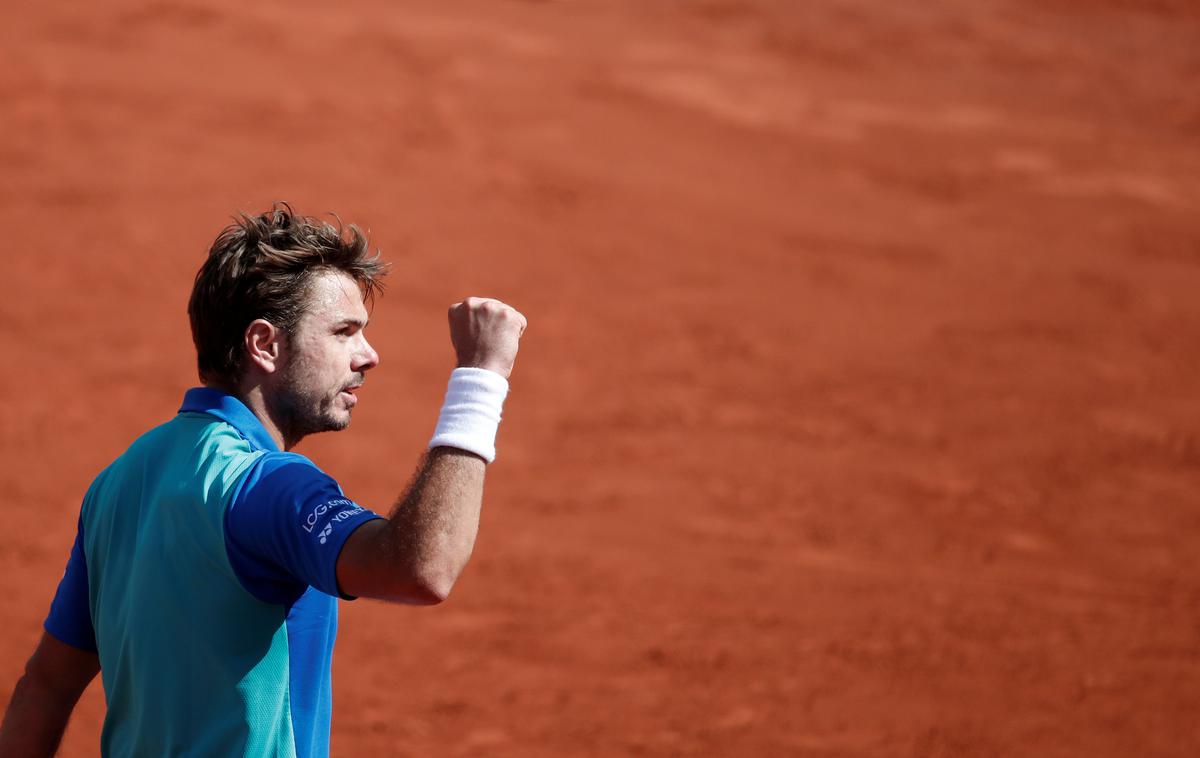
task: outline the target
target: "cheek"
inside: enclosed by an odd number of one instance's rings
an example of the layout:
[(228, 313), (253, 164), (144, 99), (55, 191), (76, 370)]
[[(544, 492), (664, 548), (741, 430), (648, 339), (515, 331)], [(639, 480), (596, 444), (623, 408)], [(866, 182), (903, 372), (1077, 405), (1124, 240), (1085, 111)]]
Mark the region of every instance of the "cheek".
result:
[(323, 368), (326, 364), (326, 359), (318, 352), (310, 349), (295, 355), (289, 371), (290, 377), (290, 384), (302, 393), (311, 393), (319, 389), (325, 382), (325, 372)]
[(342, 345), (335, 345), (327, 348), (319, 357), (319, 363), (314, 365), (313, 380), (324, 387), (332, 387), (338, 390), (345, 385), (348, 360), (346, 356), (346, 351)]

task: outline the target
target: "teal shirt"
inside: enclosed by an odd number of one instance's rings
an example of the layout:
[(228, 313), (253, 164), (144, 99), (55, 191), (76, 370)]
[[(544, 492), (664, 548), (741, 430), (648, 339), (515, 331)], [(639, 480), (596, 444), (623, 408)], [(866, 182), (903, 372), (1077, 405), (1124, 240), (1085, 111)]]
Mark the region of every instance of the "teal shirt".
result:
[[(61, 640), (98, 651), (108, 708), (100, 743), (103, 755), (314, 756), (327, 754), (330, 709), (329, 669), (336, 626), (336, 555), (354, 528), (377, 516), (345, 499), (335, 482), (301, 456), (280, 452), (250, 411), (233, 397), (204, 388), (190, 391), (179, 416), (143, 435), (93, 482), (82, 504), (77, 545), (45, 628)], [(71, 583), (86, 588), (86, 604), (72, 600)]]

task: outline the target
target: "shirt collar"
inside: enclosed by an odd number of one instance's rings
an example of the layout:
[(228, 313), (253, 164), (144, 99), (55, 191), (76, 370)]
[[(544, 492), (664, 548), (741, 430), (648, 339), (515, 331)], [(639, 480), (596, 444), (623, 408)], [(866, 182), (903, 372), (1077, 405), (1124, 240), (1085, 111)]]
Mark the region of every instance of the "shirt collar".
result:
[(254, 413), (236, 397), (221, 390), (205, 387), (198, 387), (187, 390), (179, 412), (200, 412), (213, 416), (231, 425), (248, 441), (256, 448), (271, 451), (279, 452), (279, 447)]

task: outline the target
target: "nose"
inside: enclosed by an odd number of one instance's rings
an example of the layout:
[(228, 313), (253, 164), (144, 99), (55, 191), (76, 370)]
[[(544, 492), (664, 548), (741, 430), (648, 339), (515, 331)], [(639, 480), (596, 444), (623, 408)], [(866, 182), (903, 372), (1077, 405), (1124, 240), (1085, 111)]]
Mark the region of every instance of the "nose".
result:
[(364, 337), (360, 337), (361, 341), (360, 347), (355, 353), (352, 370), (362, 372), (375, 367), (379, 364), (380, 358), (378, 354)]

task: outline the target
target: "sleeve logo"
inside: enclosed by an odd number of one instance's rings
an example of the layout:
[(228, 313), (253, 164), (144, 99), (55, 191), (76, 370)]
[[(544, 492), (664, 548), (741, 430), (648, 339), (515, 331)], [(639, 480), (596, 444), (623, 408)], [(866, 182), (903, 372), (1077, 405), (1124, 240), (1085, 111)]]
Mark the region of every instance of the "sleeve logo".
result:
[(317, 533), (319, 543), (325, 545), (333, 531), (334, 525), (347, 520), (363, 512), (363, 508), (350, 500), (344, 499), (336, 499), (318, 505), (309, 512), (302, 523), (302, 528), (311, 535), (326, 517), (332, 514), (327, 523)]

